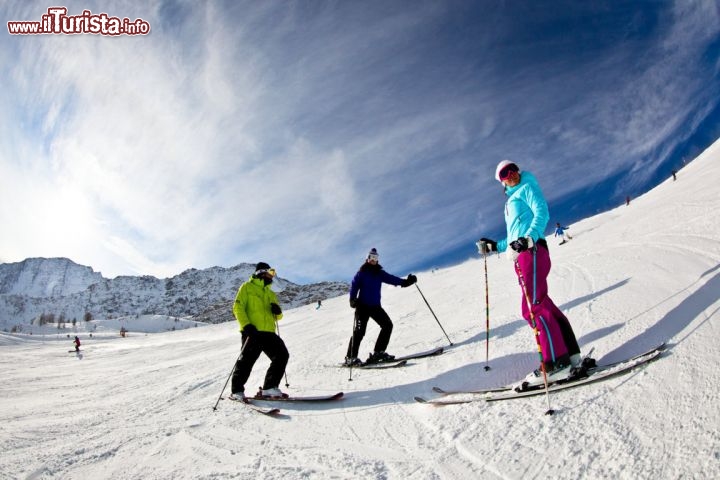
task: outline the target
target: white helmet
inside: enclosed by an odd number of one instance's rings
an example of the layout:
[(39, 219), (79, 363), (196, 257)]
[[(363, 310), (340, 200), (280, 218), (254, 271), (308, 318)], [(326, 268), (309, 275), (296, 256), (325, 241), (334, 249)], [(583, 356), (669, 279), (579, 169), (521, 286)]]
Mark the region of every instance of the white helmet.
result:
[(502, 182), (501, 178), (500, 177), (500, 172), (506, 167), (510, 165), (514, 166), (516, 170), (514, 171), (520, 172), (520, 170), (516, 163), (512, 161), (508, 160), (501, 160), (503, 161), (499, 162), (496, 168), (495, 177), (497, 181)]

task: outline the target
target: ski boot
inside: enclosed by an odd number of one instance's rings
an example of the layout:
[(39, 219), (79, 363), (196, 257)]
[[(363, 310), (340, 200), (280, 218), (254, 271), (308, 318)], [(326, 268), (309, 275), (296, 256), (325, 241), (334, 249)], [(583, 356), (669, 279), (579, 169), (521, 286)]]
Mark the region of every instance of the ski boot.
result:
[(391, 362), (395, 359), (395, 356), (387, 354), (387, 353), (383, 351), (381, 352), (375, 352), (371, 353), (366, 362), (368, 364)]

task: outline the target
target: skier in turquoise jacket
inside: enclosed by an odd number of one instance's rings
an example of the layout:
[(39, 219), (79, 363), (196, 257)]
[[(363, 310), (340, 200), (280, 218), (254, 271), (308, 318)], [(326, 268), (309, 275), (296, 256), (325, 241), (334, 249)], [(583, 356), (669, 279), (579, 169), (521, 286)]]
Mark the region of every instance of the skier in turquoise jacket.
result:
[[(542, 372), (543, 367), (552, 382), (568, 377), (572, 366), (577, 366), (581, 363), (580, 351), (574, 332), (567, 318), (549, 297), (547, 279), (551, 266), (548, 247), (544, 234), (549, 218), (549, 212), (546, 200), (534, 175), (526, 171), (521, 172), (516, 163), (504, 159), (496, 168), (496, 179), (503, 184), (507, 198), (505, 206), (506, 238), (496, 241), (483, 237), (477, 244), (481, 253), (486, 254), (491, 251), (506, 252), (514, 262), (516, 273), (521, 284), (525, 284), (521, 301), (523, 318), (533, 327), (533, 319), (538, 332), (538, 341), (541, 348), (543, 363), (539, 369), (530, 373), (523, 382), (529, 385), (537, 385), (544, 382)], [(526, 298), (526, 293), (530, 300), (530, 307)]]

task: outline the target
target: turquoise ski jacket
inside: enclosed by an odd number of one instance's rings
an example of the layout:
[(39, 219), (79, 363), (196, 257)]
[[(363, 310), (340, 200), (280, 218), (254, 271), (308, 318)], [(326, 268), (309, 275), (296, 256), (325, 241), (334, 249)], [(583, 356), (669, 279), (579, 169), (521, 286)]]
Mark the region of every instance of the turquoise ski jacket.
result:
[(520, 238), (531, 237), (534, 242), (544, 238), (544, 234), (549, 218), (549, 211), (547, 203), (536, 179), (532, 173), (523, 170), (520, 183), (513, 187), (506, 187), (505, 192), (508, 197), (505, 206), (505, 217), (507, 237), (498, 241), (497, 246), (498, 252), (503, 252), (507, 250), (509, 244)]

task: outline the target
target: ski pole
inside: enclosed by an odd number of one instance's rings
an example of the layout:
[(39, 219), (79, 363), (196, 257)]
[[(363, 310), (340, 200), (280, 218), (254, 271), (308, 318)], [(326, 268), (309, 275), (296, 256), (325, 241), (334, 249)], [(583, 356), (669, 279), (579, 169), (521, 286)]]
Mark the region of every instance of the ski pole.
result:
[(222, 395), (234, 372), (236, 365), (242, 358), (245, 348), (247, 345), (250, 337), (248, 336), (242, 346), (241, 351), (235, 363), (234, 363), (230, 373), (222, 389), (214, 407), (213, 406), (213, 411), (216, 411), (220, 400), (222, 399)]
[(489, 361), (489, 331), (490, 327), (489, 304), (489, 286), (488, 281), (487, 258), (487, 253), (483, 253), (484, 262), (485, 284), (485, 292), (486, 314), (486, 365), (484, 368), (485, 372), (490, 370)]
[(450, 346), (454, 345), (445, 331), (437, 317), (416, 282), (415, 285), (418, 291), (438, 324), (445, 335), (449, 342)]
[(531, 320), (532, 327), (533, 329), (541, 364), (541, 370), (543, 374), (544, 385), (548, 410), (544, 413), (547, 415), (555, 414), (551, 407), (549, 396), (549, 389), (546, 368), (543, 358), (542, 349), (539, 338), (539, 333), (535, 317), (532, 310), (532, 306), (530, 298), (528, 294), (524, 277), (522, 274), (518, 261), (515, 259), (515, 267), (525, 299)]
[[(275, 319), (275, 322), (277, 330), (277, 334), (281, 339), (280, 333), (280, 329), (277, 318), (277, 315), (274, 315)], [(286, 369), (284, 373), (285, 381), (286, 382), (285, 384), (286, 388), (289, 388), (289, 385)]]
[[(353, 317), (353, 328), (350, 345), (350, 353), (352, 356), (353, 350), (354, 352), (355, 331), (356, 321), (357, 321), (355, 317)], [(352, 374), (353, 364), (352, 359), (349, 367), (350, 369), (349, 377), (348, 381), (352, 381)]]

